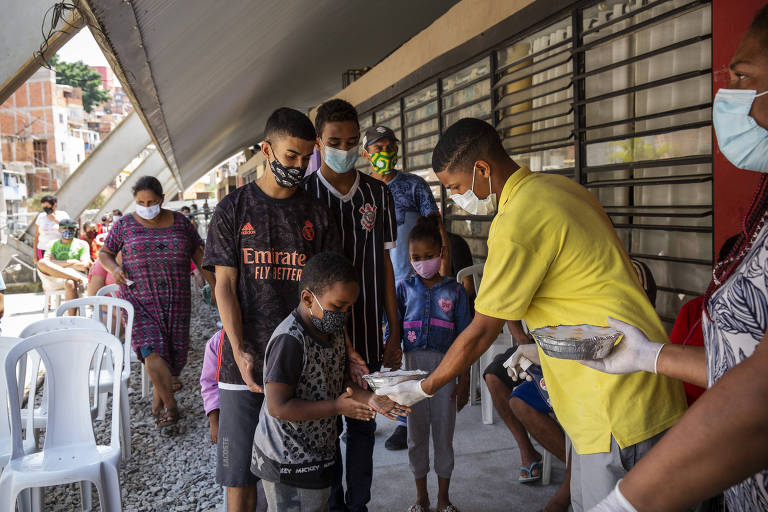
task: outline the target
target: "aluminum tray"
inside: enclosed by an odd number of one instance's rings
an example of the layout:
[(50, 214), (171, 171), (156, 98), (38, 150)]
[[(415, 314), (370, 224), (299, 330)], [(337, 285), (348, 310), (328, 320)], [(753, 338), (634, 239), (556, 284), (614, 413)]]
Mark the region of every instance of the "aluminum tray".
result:
[(419, 380), (427, 376), (428, 372), (421, 370), (396, 370), (398, 371), (382, 372), (376, 372), (372, 374), (364, 375), (363, 378), (369, 386), (371, 390), (375, 390), (379, 388), (393, 385), (410, 380)]
[(584, 325), (567, 325), (551, 326), (535, 329), (530, 332), (545, 354), (554, 358), (576, 360), (592, 360), (605, 358), (611, 352), (617, 340), (622, 336), (621, 332), (609, 327), (601, 327), (583, 324)]

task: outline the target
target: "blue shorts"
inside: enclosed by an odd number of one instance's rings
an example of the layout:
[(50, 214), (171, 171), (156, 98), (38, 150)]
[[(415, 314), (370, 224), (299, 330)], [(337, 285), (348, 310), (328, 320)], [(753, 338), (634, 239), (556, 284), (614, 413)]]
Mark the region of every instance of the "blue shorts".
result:
[(540, 413), (549, 415), (554, 412), (553, 410), (541, 396), (535, 383), (531, 381), (525, 381), (516, 387), (510, 395), (509, 398), (516, 397)]

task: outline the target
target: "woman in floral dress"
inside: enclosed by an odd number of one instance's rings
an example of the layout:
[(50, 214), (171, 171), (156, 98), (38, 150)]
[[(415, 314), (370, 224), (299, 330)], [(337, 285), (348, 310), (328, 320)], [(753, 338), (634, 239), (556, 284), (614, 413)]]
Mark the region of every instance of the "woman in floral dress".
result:
[[(145, 364), (154, 388), (153, 414), (158, 417), (157, 426), (164, 427), (176, 424), (179, 414), (174, 395), (174, 384), (186, 363), (189, 339), (190, 303), (190, 258), (198, 268), (202, 268), (203, 242), (191, 222), (182, 215), (161, 207), (164, 197), (161, 183), (155, 177), (145, 176), (138, 180), (133, 189), (136, 211), (121, 218), (111, 229), (100, 254), (100, 262), (113, 276), (115, 283), (121, 285), (121, 297), (131, 302), (136, 310), (132, 335), (132, 347), (141, 361)], [(205, 277), (214, 289), (214, 275), (204, 271)], [(122, 251), (122, 265), (118, 264), (114, 256)]]

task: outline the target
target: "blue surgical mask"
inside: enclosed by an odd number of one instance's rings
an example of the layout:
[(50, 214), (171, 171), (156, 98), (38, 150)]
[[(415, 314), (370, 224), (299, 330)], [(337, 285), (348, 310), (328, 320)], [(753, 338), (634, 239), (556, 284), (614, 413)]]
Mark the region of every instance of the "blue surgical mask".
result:
[(358, 156), (358, 150), (357, 146), (347, 151), (341, 150), (327, 146), (325, 146), (324, 162), (336, 173), (342, 174), (351, 170)]
[(749, 115), (754, 99), (768, 93), (768, 90), (759, 94), (755, 90), (737, 89), (718, 89), (713, 105), (713, 123), (716, 133), (718, 146), (723, 154), (732, 164), (741, 169), (763, 172), (768, 172), (768, 130), (758, 125), (754, 118)]

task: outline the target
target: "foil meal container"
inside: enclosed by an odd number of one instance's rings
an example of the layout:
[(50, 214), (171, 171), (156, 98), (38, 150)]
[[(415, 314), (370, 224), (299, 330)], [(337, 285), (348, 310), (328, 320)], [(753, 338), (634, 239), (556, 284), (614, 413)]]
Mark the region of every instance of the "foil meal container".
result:
[(545, 354), (554, 358), (576, 360), (593, 360), (605, 358), (612, 350), (615, 344), (624, 333), (610, 327), (602, 327), (584, 324), (582, 325), (565, 325), (542, 327), (531, 331), (532, 336)]
[(383, 372), (377, 372), (363, 376), (363, 378), (366, 382), (371, 390), (375, 391), (376, 389), (393, 385), (410, 380), (419, 380), (425, 378), (428, 374), (428, 372), (421, 370), (395, 370), (397, 371)]

